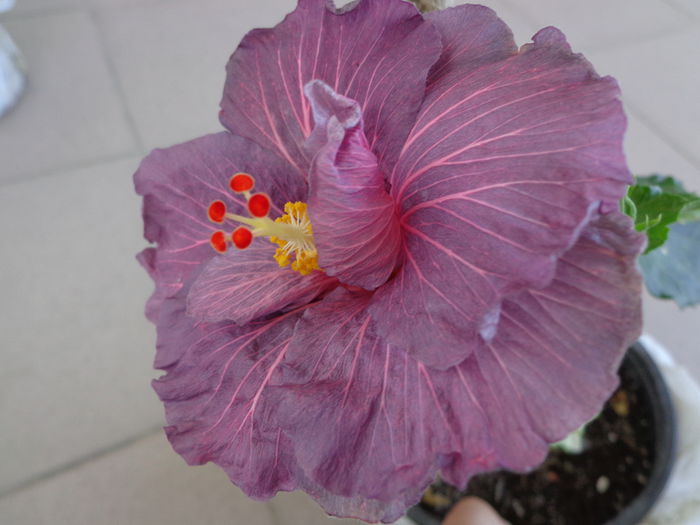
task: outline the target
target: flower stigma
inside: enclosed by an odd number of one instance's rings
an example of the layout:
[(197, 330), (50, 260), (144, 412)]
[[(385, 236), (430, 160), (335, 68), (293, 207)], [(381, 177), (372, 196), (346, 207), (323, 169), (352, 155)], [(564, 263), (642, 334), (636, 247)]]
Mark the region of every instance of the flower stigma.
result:
[(317, 251), (314, 243), (312, 226), (307, 213), (307, 204), (303, 202), (287, 202), (284, 207), (285, 214), (273, 220), (268, 216), (271, 206), (270, 197), (264, 193), (251, 193), (255, 184), (253, 177), (245, 173), (237, 173), (231, 177), (229, 185), (232, 191), (245, 197), (250, 217), (229, 213), (224, 202), (220, 200), (213, 201), (208, 208), (208, 218), (213, 222), (221, 224), (227, 219), (246, 226), (239, 226), (227, 237), (223, 231), (215, 231), (210, 239), (211, 248), (220, 253), (226, 252), (229, 240), (237, 249), (245, 249), (250, 245), (255, 237), (265, 237), (278, 247), (273, 257), (282, 268), (291, 265), (291, 269), (307, 276), (314, 270), (320, 270), (317, 261)]

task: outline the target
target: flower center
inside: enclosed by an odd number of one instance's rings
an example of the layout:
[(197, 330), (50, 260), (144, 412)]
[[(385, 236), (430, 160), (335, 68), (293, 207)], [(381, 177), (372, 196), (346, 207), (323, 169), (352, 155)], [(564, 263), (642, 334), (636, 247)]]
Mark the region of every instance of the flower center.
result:
[(302, 202), (287, 202), (284, 207), (285, 214), (272, 221), (268, 216), (271, 205), (270, 197), (264, 193), (250, 193), (256, 184), (251, 174), (239, 173), (232, 176), (229, 185), (232, 191), (245, 196), (250, 217), (229, 213), (224, 202), (220, 200), (213, 201), (208, 207), (208, 218), (213, 222), (221, 224), (227, 219), (246, 226), (239, 226), (228, 236), (222, 231), (215, 231), (210, 238), (210, 245), (219, 253), (223, 253), (227, 250), (229, 240), (237, 249), (244, 249), (250, 246), (254, 237), (267, 237), (270, 242), (278, 245), (274, 258), (282, 268), (291, 264), (291, 269), (305, 275), (320, 269), (317, 262), (317, 251), (314, 243), (311, 223), (307, 214), (307, 204)]

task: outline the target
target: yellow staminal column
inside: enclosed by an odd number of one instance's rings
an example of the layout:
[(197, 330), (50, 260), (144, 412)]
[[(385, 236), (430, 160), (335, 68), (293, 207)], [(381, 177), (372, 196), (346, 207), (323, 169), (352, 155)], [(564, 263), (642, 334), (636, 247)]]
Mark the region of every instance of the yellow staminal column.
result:
[(287, 202), (284, 208), (285, 214), (274, 221), (280, 225), (288, 225), (303, 234), (295, 239), (278, 235), (269, 237), (271, 242), (276, 243), (279, 247), (276, 251), (274, 257), (280, 266), (284, 267), (290, 264), (290, 255), (294, 252), (295, 259), (291, 264), (291, 269), (305, 276), (315, 270), (320, 270), (317, 261), (317, 253), (313, 238), (313, 229), (307, 213), (307, 204), (302, 202)]

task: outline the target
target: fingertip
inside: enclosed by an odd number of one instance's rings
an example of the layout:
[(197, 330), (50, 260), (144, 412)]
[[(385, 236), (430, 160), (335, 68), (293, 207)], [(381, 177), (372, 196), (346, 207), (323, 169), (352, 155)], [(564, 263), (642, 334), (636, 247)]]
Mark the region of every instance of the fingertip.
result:
[(443, 522), (443, 525), (508, 525), (508, 523), (485, 501), (477, 497), (471, 496), (459, 501), (450, 511)]

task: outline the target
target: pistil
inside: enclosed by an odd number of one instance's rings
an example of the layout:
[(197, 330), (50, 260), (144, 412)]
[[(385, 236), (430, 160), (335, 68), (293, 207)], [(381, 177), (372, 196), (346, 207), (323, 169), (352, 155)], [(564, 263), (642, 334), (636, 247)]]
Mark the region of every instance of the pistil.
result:
[(208, 207), (208, 217), (213, 222), (221, 224), (227, 219), (243, 225), (236, 228), (228, 239), (223, 231), (217, 231), (212, 234), (210, 243), (217, 252), (224, 253), (227, 249), (229, 240), (237, 249), (246, 249), (252, 242), (254, 237), (267, 237), (270, 242), (278, 245), (274, 258), (282, 268), (291, 264), (291, 269), (305, 275), (314, 270), (320, 270), (317, 263), (317, 253), (313, 238), (312, 226), (307, 214), (307, 205), (302, 202), (289, 202), (284, 205), (285, 214), (273, 220), (268, 216), (271, 205), (270, 197), (264, 193), (251, 193), (255, 183), (253, 177), (244, 173), (238, 173), (231, 178), (229, 186), (236, 193), (241, 194), (246, 198), (249, 217), (237, 214), (228, 213), (224, 202), (220, 200), (213, 201)]

